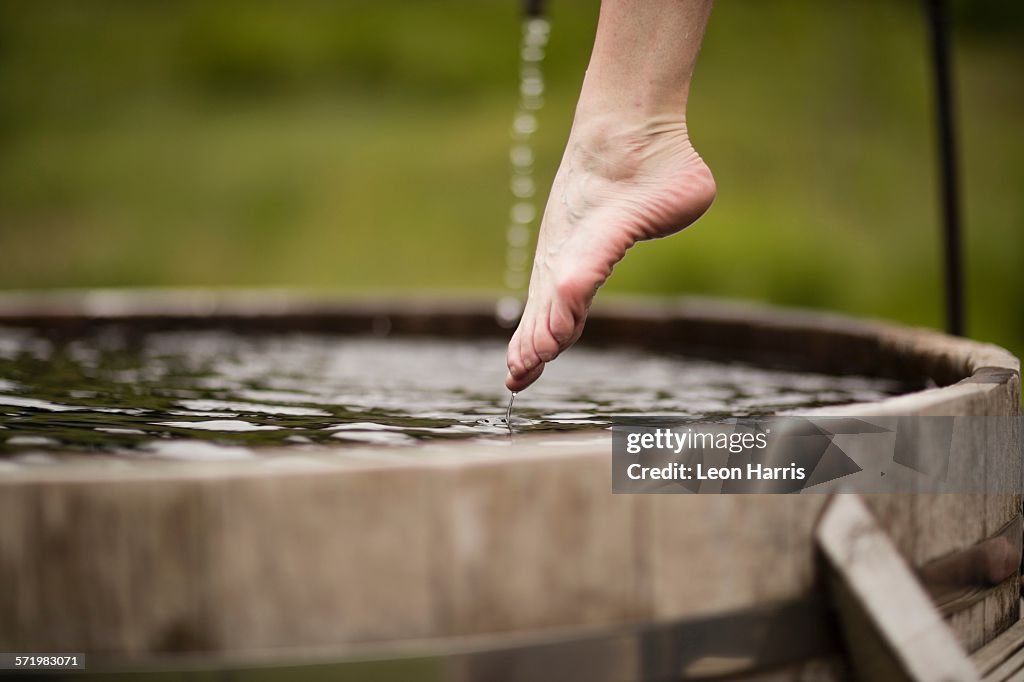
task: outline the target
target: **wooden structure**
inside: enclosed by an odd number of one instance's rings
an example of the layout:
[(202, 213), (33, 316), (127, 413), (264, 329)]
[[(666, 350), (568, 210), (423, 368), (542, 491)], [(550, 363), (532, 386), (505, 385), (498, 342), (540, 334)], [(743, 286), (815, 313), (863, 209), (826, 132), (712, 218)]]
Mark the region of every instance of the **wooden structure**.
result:
[[(565, 444), (549, 436), (491, 444), (433, 444), (372, 458), (359, 448), (342, 448), (290, 465), (148, 463), (115, 468), (83, 465), (27, 468), (0, 475), (0, 644), (3, 651), (86, 651), (93, 669), (286, 669), (288, 665), (322, 666), (336, 679), (358, 679), (368, 669), (406, 679), (566, 680), (568, 670), (592, 680), (699, 679), (777, 671), (778, 679), (844, 679), (848, 672), (841, 635), (835, 630), (814, 536), (829, 495), (702, 496), (610, 494), (609, 444)], [(933, 388), (848, 410), (868, 415), (1019, 415), (1020, 363), (1003, 349), (930, 331), (828, 315), (692, 301), (611, 305), (595, 310), (582, 342), (787, 364), (811, 370), (926, 380)], [(341, 302), (260, 292), (225, 295), (198, 293), (26, 295), (0, 298), (0, 326), (31, 326), (52, 335), (73, 335), (93, 326), (114, 323), (142, 330), (223, 327), (242, 331), (293, 330), (362, 334), (505, 336), (486, 302)], [(1020, 496), (1007, 495), (871, 496), (864, 501), (899, 553), (923, 575), (953, 575), (941, 566), (959, 566), (1016, 527), (1019, 553)], [(964, 572), (959, 585), (932, 587), (947, 622), (965, 650), (976, 651), (1018, 620), (1018, 571), (1015, 563), (1008, 572)], [(1020, 477), (1020, 461), (1003, 459), (980, 468), (987, 476)], [(1005, 443), (971, 442), (978, 452), (1020, 448), (1020, 432), (1010, 432)]]

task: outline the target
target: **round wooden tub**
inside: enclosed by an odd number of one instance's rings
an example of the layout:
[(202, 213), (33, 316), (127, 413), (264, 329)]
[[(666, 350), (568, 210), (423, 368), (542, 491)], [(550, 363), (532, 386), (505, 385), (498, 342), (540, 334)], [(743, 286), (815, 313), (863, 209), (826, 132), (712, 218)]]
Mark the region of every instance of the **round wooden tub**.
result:
[[(610, 439), (603, 433), (588, 443), (548, 436), (517, 438), (514, 443), (435, 443), (408, 451), (342, 449), (321, 458), (255, 468), (251, 463), (156, 463), (119, 469), (84, 465), (27, 468), (0, 475), (0, 652), (86, 652), (89, 670), (228, 670), (252, 675), (323, 672), (335, 679), (635, 679), (666, 666), (692, 679), (781, 668), (780, 679), (815, 673), (826, 679), (842, 678), (842, 659), (823, 600), (811, 532), (827, 495), (610, 495)], [(703, 301), (628, 302), (595, 309), (582, 342), (795, 365), (810, 370), (931, 381), (934, 388), (849, 409), (861, 415), (1017, 415), (1020, 408), (1019, 361), (1003, 349), (930, 331), (828, 315)], [(92, 293), (6, 296), (0, 299), (0, 326), (30, 326), (60, 336), (114, 321), (143, 329), (222, 328), (252, 332), (290, 330), (454, 336), (505, 336), (486, 301), (341, 301), (267, 293)], [(880, 496), (867, 501), (904, 555), (916, 567), (975, 545), (1019, 518), (1020, 496), (1006, 495)], [(944, 608), (964, 646), (975, 649), (1016, 620), (1019, 590), (1016, 576)]]

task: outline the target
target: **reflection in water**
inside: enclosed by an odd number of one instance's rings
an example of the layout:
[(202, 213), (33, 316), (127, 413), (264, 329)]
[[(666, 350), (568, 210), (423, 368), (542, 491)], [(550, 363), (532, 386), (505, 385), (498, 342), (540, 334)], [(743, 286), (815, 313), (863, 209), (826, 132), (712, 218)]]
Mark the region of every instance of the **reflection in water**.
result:
[[(127, 335), (107, 326), (89, 335), (57, 343), (21, 330), (0, 330), (0, 453), (10, 461), (42, 461), (34, 453), (58, 450), (117, 453), (133, 457), (233, 459), (253, 456), (252, 447), (272, 445), (301, 449), (317, 445), (370, 444), (407, 445), (429, 440), (507, 436), (504, 342), (311, 335), (240, 335), (223, 331), (161, 332)], [(606, 428), (614, 419), (635, 420), (762, 414), (870, 400), (900, 392), (907, 387), (885, 380), (797, 373), (629, 351), (577, 348), (551, 365), (540, 382), (517, 399), (513, 425), (518, 433)]]

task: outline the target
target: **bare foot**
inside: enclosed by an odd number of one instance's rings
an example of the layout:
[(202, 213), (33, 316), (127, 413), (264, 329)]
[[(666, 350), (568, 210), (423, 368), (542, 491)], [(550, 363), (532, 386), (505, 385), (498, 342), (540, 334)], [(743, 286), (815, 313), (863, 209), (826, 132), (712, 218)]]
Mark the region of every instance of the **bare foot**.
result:
[(508, 348), (506, 387), (517, 392), (532, 384), (542, 373), (545, 365), (573, 344), (582, 333), (588, 310), (598, 288), (609, 278), (613, 268), (635, 242), (669, 236), (692, 224), (710, 207), (716, 191), (712, 174), (690, 143), (684, 121), (650, 119), (635, 125), (599, 121), (591, 124), (576, 122), (552, 188), (542, 221), (524, 314)]

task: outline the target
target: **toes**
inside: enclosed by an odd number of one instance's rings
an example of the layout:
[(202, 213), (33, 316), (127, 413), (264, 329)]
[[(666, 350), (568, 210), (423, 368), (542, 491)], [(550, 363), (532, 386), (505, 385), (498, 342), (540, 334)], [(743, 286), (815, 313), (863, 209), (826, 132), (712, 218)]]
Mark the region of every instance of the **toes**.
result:
[(578, 337), (575, 317), (571, 309), (562, 299), (558, 298), (552, 302), (548, 316), (548, 328), (551, 335), (557, 343), (560, 351), (566, 349), (577, 339), (573, 337)]
[(529, 309), (520, 322), (519, 326), (510, 340), (506, 357), (506, 363), (510, 373), (514, 377), (524, 377), (538, 366), (542, 364), (540, 359), (535, 350), (533, 342), (534, 317)]
[(542, 306), (538, 304), (528, 305), (517, 329), (510, 341), (506, 359), (509, 373), (506, 383), (513, 391), (512, 386), (525, 387), (534, 382), (540, 375), (546, 362), (550, 362), (575, 342), (581, 334), (586, 316), (585, 308), (580, 300), (559, 296)]
[(548, 320), (550, 313), (546, 308), (542, 313), (537, 315), (537, 321), (534, 328), (533, 341), (534, 348), (540, 360), (544, 362), (548, 362), (554, 359), (563, 348), (560, 343), (553, 335)]
[(505, 384), (508, 389), (513, 392), (518, 392), (523, 390), (528, 387), (540, 377), (544, 370), (545, 364), (539, 364), (524, 375), (519, 377), (513, 376), (510, 372), (506, 377)]
[(522, 366), (525, 373), (529, 373), (542, 363), (541, 359), (537, 353), (534, 343), (534, 331), (536, 324), (536, 317), (531, 311), (528, 318), (524, 318), (521, 328), (519, 348)]
[(518, 328), (510, 340), (506, 356), (506, 364), (511, 375), (516, 376), (521, 376), (525, 374), (526, 370), (523, 364), (520, 352), (520, 332)]

